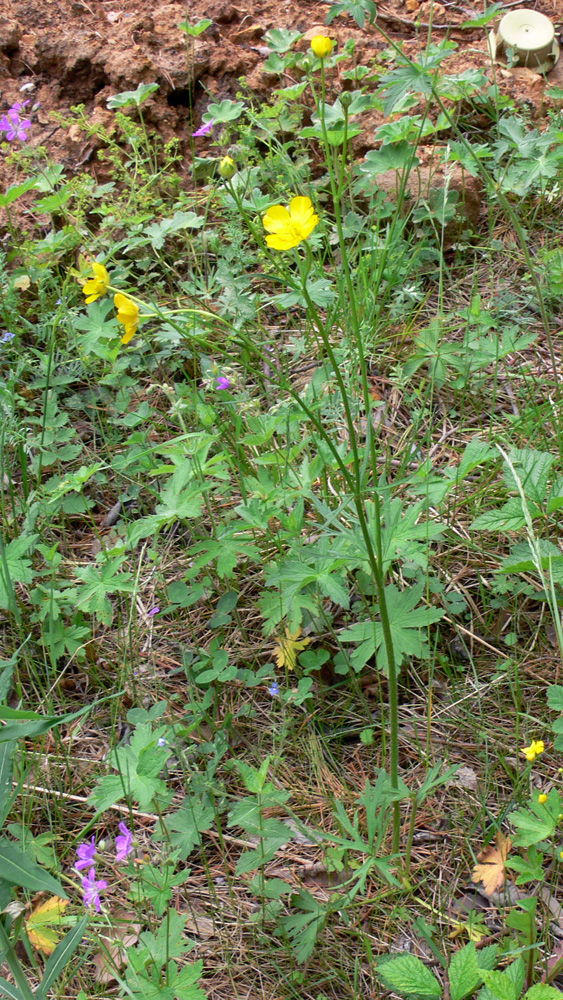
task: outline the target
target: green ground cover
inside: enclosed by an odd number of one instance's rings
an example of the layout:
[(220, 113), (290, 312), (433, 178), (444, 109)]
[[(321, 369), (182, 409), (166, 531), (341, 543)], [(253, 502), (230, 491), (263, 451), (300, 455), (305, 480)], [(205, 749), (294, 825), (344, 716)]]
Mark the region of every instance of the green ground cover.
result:
[[(370, 65), (357, 65), (352, 45), (333, 46), (330, 25), (342, 14), (373, 20), (374, 4), (359, 0), (330, 8), (326, 33), (302, 48), (297, 31), (271, 30), (268, 70), (281, 80), (268, 105), (258, 104), (242, 82), (238, 99), (212, 103), (192, 139), (192, 184), (181, 187), (177, 144), (164, 145), (146, 127), (143, 112), (156, 84), (111, 98), (116, 127), (95, 132), (114, 179), (100, 185), (88, 171), (71, 175), (32, 144), (33, 109), (12, 108), (0, 125), (16, 181), (0, 199), (7, 225), (0, 283), (0, 516), (0, 720), (0, 938), (2, 995), (18, 1000), (53, 996), (154, 998), (407, 996), (491, 1000), (552, 1000), (563, 954), (561, 914), (563, 689), (558, 683), (561, 652), (563, 457), (561, 357), (563, 119), (553, 87), (537, 123), (481, 71), (448, 72), (455, 43), (430, 41), (416, 61), (392, 45)], [(433, 144), (443, 182), (415, 199), (408, 195), (425, 147)], [(387, 116), (367, 157), (353, 155), (364, 115), (377, 107)], [(483, 200), (480, 223), (468, 224), (462, 191), (449, 182), (459, 169)], [(197, 156), (200, 136), (212, 136), (215, 156)], [(186, 25), (187, 50), (208, 24)], [(72, 124), (94, 130), (80, 106)], [(380, 181), (395, 170), (394, 191)]]

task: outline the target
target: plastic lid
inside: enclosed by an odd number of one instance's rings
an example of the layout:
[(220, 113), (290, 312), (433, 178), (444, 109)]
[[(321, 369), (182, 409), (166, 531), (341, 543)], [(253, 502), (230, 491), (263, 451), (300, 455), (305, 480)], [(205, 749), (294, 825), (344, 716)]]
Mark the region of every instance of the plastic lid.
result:
[(498, 61), (504, 61), (506, 49), (512, 49), (514, 54), (514, 63), (546, 72), (554, 66), (559, 56), (559, 47), (555, 39), (555, 29), (549, 18), (535, 10), (523, 8), (511, 11), (503, 17), (496, 32), (491, 32), (490, 39), (492, 56)]
[(547, 17), (538, 11), (527, 9), (517, 9), (506, 14), (502, 19), (497, 32), (505, 45), (523, 52), (536, 53), (540, 50), (545, 50), (548, 56), (555, 34), (553, 23)]

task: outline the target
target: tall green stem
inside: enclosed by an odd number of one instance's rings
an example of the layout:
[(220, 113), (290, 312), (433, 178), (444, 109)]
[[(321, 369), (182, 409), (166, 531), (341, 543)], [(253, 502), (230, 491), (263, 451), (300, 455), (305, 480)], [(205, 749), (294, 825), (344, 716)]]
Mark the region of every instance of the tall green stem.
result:
[[(377, 481), (377, 467), (371, 420), (371, 400), (367, 378), (367, 368), (364, 355), (361, 330), (357, 307), (356, 293), (349, 262), (342, 221), (341, 204), (344, 170), (337, 185), (332, 160), (332, 152), (325, 120), (326, 83), (324, 61), (321, 61), (321, 101), (320, 104), (312, 81), (311, 87), (321, 125), (334, 209), (351, 322), (360, 364), (363, 395), (366, 412), (366, 452), (370, 454), (374, 481), (373, 502), (375, 513), (375, 553), (372, 544), (362, 494), (363, 476), (358, 452), (354, 425), (345, 386), (325, 331), (308, 296), (305, 276), (304, 283), (304, 293), (309, 307), (312, 311), (331, 361), (343, 399), (353, 456), (357, 487), (355, 498), (358, 517), (376, 587), (384, 641), (389, 667), (390, 749), (390, 776), (393, 787), (398, 788), (398, 684), (397, 669), (385, 590), (381, 536), (381, 507)], [(400, 835), (400, 805), (398, 801), (394, 804), (393, 829), (393, 851), (398, 852)]]

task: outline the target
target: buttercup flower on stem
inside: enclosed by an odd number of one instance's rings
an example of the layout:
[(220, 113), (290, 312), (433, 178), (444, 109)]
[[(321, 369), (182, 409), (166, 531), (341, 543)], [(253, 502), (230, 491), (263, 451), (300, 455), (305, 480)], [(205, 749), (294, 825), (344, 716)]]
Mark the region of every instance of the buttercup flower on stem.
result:
[(198, 137), (203, 136), (209, 134), (212, 130), (214, 123), (214, 119), (211, 119), (211, 121), (207, 123), (203, 123), (200, 128), (192, 133), (192, 137)]
[(544, 793), (540, 793), (538, 796), (538, 802), (541, 804), (545, 804), (547, 801), (548, 796)]
[(536, 741), (532, 741), (529, 747), (521, 748), (521, 751), (529, 762), (533, 762), (537, 756), (544, 752), (545, 748), (544, 742), (541, 740)]
[(84, 893), (84, 904), (87, 908), (94, 904), (97, 911), (100, 912), (101, 906), (100, 892), (107, 888), (107, 880), (96, 880), (95, 868), (93, 866), (86, 876), (82, 880), (82, 886)]
[(75, 870), (79, 871), (91, 866), (93, 864), (96, 851), (95, 838), (93, 835), (90, 843), (84, 842), (79, 845), (77, 849), (77, 855), (78, 859), (74, 866)]
[(126, 859), (133, 849), (133, 835), (124, 822), (120, 822), (119, 825), (120, 835), (116, 837), (116, 847), (117, 851), (116, 856), (116, 861), (122, 861)]
[(276, 205), (269, 208), (263, 219), (263, 224), (267, 233), (271, 234), (266, 237), (266, 243), (270, 248), (280, 250), (288, 250), (297, 246), (308, 237), (319, 222), (319, 216), (315, 214), (311, 200), (307, 197), (299, 196), (293, 198), (289, 206)]
[(219, 173), (223, 179), (229, 180), (233, 177), (237, 170), (235, 161), (229, 156), (224, 156), (220, 162), (219, 167)]
[(116, 293), (114, 297), (114, 304), (118, 311), (117, 320), (124, 326), (125, 330), (124, 334), (121, 339), (121, 344), (127, 344), (134, 336), (137, 330), (139, 319), (139, 307), (127, 296), (121, 293)]
[(83, 292), (86, 297), (86, 304), (90, 304), (106, 293), (110, 284), (110, 277), (108, 272), (104, 265), (94, 261), (90, 267), (94, 273), (94, 278), (89, 279), (83, 286)]
[(317, 35), (311, 41), (311, 49), (316, 57), (323, 59), (331, 54), (333, 47), (333, 41), (329, 36)]

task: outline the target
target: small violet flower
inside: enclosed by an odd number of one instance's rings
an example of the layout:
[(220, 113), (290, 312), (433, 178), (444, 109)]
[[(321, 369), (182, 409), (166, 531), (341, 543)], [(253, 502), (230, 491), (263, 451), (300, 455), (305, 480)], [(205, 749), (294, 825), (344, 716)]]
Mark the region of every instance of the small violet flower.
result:
[(91, 866), (94, 862), (94, 858), (96, 854), (95, 836), (92, 836), (90, 843), (84, 842), (79, 845), (77, 849), (77, 853), (78, 859), (74, 866), (75, 870), (79, 871)]
[(159, 747), (163, 747), (167, 745), (167, 741), (165, 738), (161, 737), (160, 737), (157, 742)]
[(126, 859), (133, 849), (133, 835), (124, 822), (120, 822), (119, 825), (120, 835), (116, 837), (116, 847), (117, 851), (116, 856), (116, 861), (122, 861)]
[(93, 904), (98, 912), (101, 910), (101, 905), (100, 892), (107, 888), (108, 883), (104, 880), (96, 880), (95, 868), (92, 867), (86, 876), (82, 880), (82, 887), (84, 891), (84, 905), (88, 908)]
[(18, 111), (14, 109), (9, 110), (7, 114), (3, 115), (0, 119), (0, 132), (5, 132), (7, 141), (12, 141), (16, 138), (24, 142), (28, 139), (27, 129), (31, 128), (31, 121), (27, 119), (20, 119)]
[(160, 612), (160, 607), (156, 606), (147, 612), (148, 617), (152, 617), (156, 615)]
[(277, 696), (279, 693), (279, 686), (277, 682), (273, 682), (272, 686), (268, 689), (268, 693), (273, 697)]
[(232, 386), (232, 381), (228, 377), (224, 376), (219, 376), (217, 379), (217, 389), (225, 391), (229, 390)]
[(15, 338), (15, 334), (9, 331), (4, 331), (0, 337), (0, 343), (7, 343)]
[(204, 136), (210, 133), (213, 127), (214, 123), (214, 119), (211, 119), (211, 121), (207, 123), (203, 123), (200, 128), (193, 132), (191, 136), (196, 137)]

